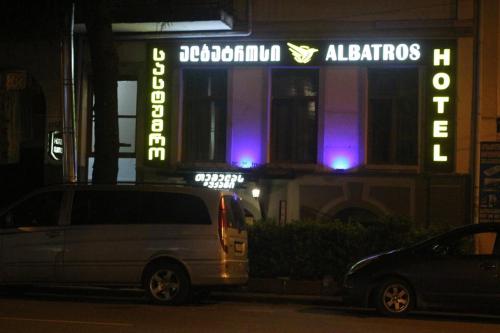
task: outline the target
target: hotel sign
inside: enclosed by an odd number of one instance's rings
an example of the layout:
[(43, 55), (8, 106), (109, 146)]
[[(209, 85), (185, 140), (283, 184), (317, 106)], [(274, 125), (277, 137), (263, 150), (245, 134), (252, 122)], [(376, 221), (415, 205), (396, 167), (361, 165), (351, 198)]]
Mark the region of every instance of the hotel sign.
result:
[(166, 161), (168, 152), (168, 113), (170, 107), (168, 98), (169, 92), (168, 87), (169, 71), (167, 55), (167, 51), (163, 48), (155, 47), (150, 50), (150, 61), (149, 72), (150, 78), (149, 82), (150, 88), (148, 95), (148, 104), (146, 127), (146, 132), (147, 136), (146, 143), (146, 163), (153, 164)]
[(455, 134), (455, 101), (456, 81), (455, 68), (456, 64), (455, 45), (450, 42), (434, 46), (431, 51), (432, 61), (428, 66), (427, 85), (427, 130), (428, 136), (426, 169), (433, 172), (453, 172), (454, 168)]
[(177, 51), (177, 61), (181, 64), (199, 65), (206, 64), (220, 64), (233, 65), (244, 64), (313, 65), (319, 65), (343, 63), (419, 63), (423, 50), (420, 42), (364, 42), (357, 43), (349, 42), (341, 43), (288, 41), (286, 42), (267, 43), (251, 42), (246, 43), (222, 42), (213, 42), (179, 45)]
[(456, 65), (456, 40), (405, 40), (401, 39), (365, 40), (347, 40), (311, 41), (291, 40), (269, 41), (246, 40), (242, 41), (229, 40), (223, 41), (214, 39), (201, 42), (188, 40), (178, 43), (160, 44), (150, 49), (149, 58), (150, 88), (146, 123), (147, 129), (147, 147), (146, 158), (149, 165), (168, 160), (169, 128), (168, 118), (170, 70), (174, 67), (227, 66), (283, 66), (299, 68), (305, 66), (334, 66), (349, 65), (381, 67), (386, 66), (417, 66), (422, 69), (419, 73), (419, 81), (424, 83), (426, 88), (419, 102), (424, 113), (425, 128), (422, 151), (425, 155), (425, 169), (430, 172), (447, 173), (454, 171), (455, 133)]

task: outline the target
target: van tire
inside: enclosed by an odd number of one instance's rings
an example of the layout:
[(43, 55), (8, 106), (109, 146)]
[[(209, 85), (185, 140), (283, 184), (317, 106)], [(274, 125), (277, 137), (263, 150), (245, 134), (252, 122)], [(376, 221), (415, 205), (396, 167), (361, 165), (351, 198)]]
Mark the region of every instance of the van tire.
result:
[(186, 303), (189, 299), (190, 293), (190, 282), (187, 274), (183, 268), (178, 265), (171, 263), (157, 263), (148, 268), (145, 274), (144, 287), (148, 300), (155, 304), (166, 305), (178, 305)]

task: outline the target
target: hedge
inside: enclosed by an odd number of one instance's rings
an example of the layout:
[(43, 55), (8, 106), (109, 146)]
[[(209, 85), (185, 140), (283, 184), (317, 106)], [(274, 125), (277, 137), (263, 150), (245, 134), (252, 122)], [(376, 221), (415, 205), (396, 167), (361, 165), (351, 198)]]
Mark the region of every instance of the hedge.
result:
[(260, 221), (248, 227), (249, 241), (249, 251), (250, 277), (264, 278), (287, 277), (293, 279), (320, 279), (326, 276), (332, 276), (339, 281), (353, 262), (366, 256), (401, 247), (411, 244), (442, 230), (422, 230), (415, 227), (413, 223), (405, 219), (390, 217), (386, 217), (379, 220), (370, 222), (312, 221), (297, 221), (283, 225), (277, 224), (273, 221)]

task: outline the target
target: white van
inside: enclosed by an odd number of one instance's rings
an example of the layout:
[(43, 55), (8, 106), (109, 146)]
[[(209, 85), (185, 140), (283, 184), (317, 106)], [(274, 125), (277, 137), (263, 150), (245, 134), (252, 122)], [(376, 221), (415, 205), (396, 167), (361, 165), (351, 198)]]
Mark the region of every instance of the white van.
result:
[(154, 185), (76, 185), (51, 187), (34, 192), (0, 212), (0, 258), (1, 262), (0, 283), (4, 285), (54, 284), (113, 286), (139, 286), (145, 289), (147, 296), (154, 302), (164, 304), (178, 304), (187, 301), (193, 288), (245, 284), (248, 279), (247, 236), (244, 226), (244, 216), (234, 193), (200, 188)]

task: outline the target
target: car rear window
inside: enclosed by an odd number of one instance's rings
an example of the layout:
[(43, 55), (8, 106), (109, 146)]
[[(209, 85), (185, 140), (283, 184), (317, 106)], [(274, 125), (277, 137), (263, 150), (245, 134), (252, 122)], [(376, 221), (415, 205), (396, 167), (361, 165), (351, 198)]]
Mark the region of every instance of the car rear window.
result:
[(77, 191), (75, 194), (72, 212), (72, 224), (77, 225), (100, 224), (210, 224), (211, 222), (207, 207), (201, 199), (193, 195), (178, 193), (133, 191), (91, 191)]
[(228, 227), (240, 229), (244, 229), (245, 225), (245, 220), (244, 213), (240, 205), (239, 206), (239, 201), (238, 197), (234, 196), (223, 196), (224, 204), (226, 208), (227, 212), (226, 211), (228, 222)]

